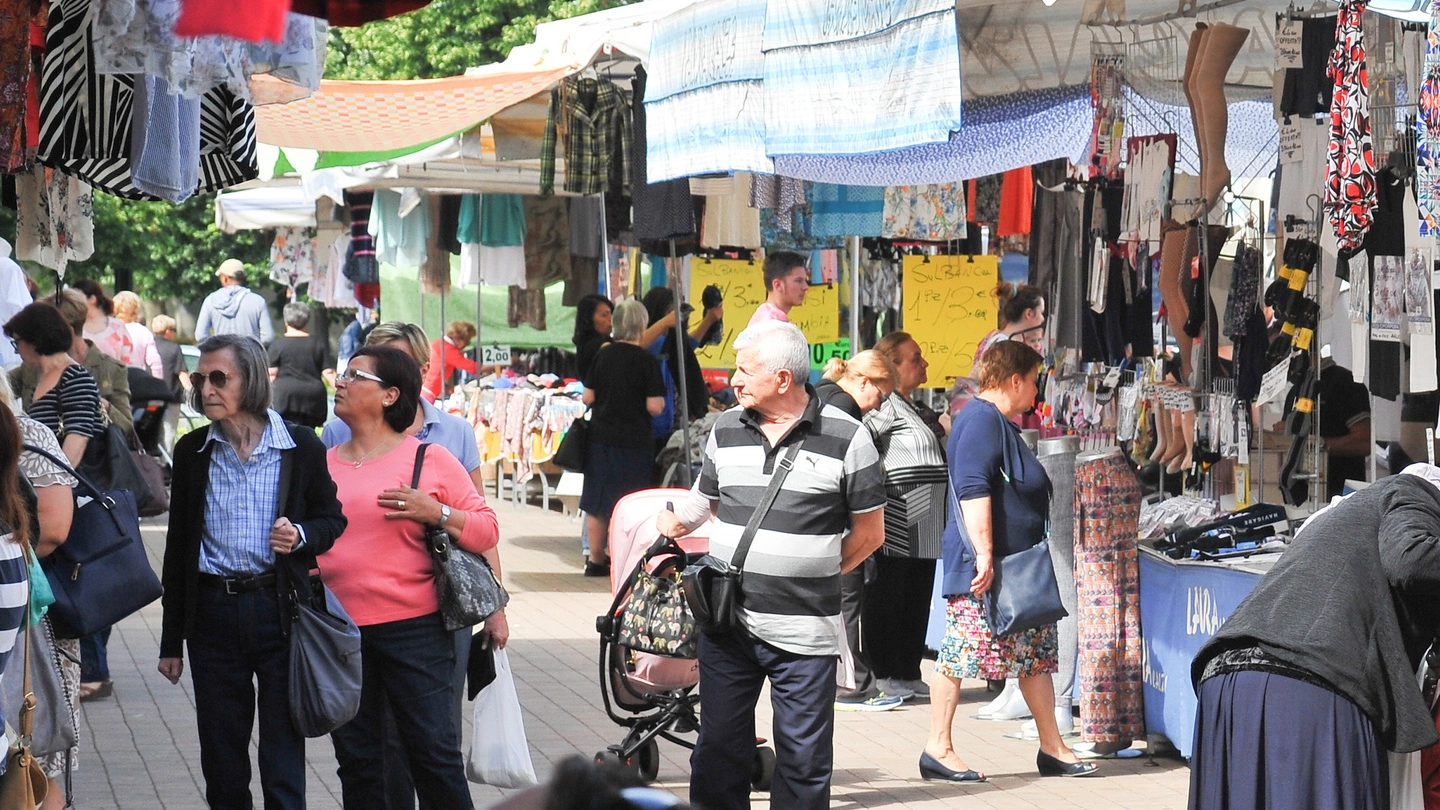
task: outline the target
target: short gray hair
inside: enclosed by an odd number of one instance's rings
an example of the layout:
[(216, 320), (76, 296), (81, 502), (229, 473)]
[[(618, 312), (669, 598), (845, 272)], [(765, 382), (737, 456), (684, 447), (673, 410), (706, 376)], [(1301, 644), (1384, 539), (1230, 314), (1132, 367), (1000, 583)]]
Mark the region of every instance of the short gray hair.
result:
[[(265, 349), (257, 340), (247, 335), (223, 334), (209, 337), (198, 346), (201, 356), (227, 350), (231, 352), (240, 377), (241, 390), (238, 406), (239, 411), (264, 419), (271, 404), (271, 390), (268, 359)], [(201, 394), (202, 386), (194, 386), (191, 391), (191, 405), (198, 411), (204, 412)]]
[(283, 319), (287, 326), (299, 330), (304, 329), (312, 317), (312, 310), (308, 304), (298, 301), (293, 301), (286, 304), (283, 309)]
[(810, 370), (810, 348), (806, 338), (799, 328), (790, 323), (776, 320), (767, 320), (749, 326), (737, 335), (733, 343), (735, 352), (755, 348), (756, 359), (767, 372), (776, 373), (782, 369), (789, 370), (795, 379), (803, 381), (808, 379)]
[(632, 298), (620, 302), (616, 307), (613, 314), (611, 337), (615, 340), (620, 341), (636, 341), (641, 338), (648, 324), (648, 312), (643, 304), (639, 301)]

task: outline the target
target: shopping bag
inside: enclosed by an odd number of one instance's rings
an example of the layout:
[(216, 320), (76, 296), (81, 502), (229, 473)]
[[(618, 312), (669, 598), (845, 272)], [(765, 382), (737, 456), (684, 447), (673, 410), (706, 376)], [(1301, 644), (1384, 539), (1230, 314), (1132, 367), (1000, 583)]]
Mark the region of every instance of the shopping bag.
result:
[(474, 703), (473, 720), (475, 730), (466, 765), (467, 778), (471, 781), (503, 788), (518, 788), (538, 784), (528, 746), (521, 709), (506, 651), (498, 648), (494, 652), (495, 680), (479, 693)]

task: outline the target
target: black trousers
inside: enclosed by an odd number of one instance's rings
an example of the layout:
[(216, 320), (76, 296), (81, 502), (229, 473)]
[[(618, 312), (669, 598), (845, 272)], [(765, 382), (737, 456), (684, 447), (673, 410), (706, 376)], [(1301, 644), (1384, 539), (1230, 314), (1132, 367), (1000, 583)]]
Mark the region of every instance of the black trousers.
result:
[[(386, 697), (384, 713), (384, 775), (386, 799), (385, 810), (413, 810), (416, 806), (416, 792), (404, 746), (391, 706)], [(463, 715), (466, 698), (466, 681), (473, 628), (467, 627), (454, 632), (455, 656), (454, 678), (456, 729), (463, 729)], [(422, 806), (423, 810), (431, 810), (428, 804)]]
[(868, 645), (862, 642), (862, 617), (867, 601), (867, 575), (875, 569), (874, 556), (841, 577), (841, 611), (853, 663), (854, 686), (852, 690), (840, 690), (840, 698), (866, 699), (878, 693), (876, 682), (868, 657)]
[(863, 642), (870, 670), (874, 677), (907, 680), (921, 680), (920, 664), (925, 651), (925, 638), (934, 587), (935, 560), (894, 556), (878, 553), (871, 558), (876, 561), (876, 576), (867, 586), (863, 609)]
[(740, 632), (717, 636), (702, 632), (699, 645), (701, 725), (691, 762), (690, 801), (709, 810), (747, 810), (750, 806), (750, 778), (756, 754), (754, 711), (766, 680), (771, 686), (774, 745), (777, 757), (769, 805), (776, 810), (829, 810), (833, 761), (834, 702), (837, 659), (833, 656), (807, 656), (781, 650)]

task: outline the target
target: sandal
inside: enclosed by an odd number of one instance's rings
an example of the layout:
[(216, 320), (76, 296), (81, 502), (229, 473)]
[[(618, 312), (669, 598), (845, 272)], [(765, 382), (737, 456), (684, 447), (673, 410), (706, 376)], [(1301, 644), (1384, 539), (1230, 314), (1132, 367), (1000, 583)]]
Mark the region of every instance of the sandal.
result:
[(81, 683), (78, 695), (80, 701), (85, 702), (107, 698), (113, 696), (113, 682), (109, 680), (98, 682)]

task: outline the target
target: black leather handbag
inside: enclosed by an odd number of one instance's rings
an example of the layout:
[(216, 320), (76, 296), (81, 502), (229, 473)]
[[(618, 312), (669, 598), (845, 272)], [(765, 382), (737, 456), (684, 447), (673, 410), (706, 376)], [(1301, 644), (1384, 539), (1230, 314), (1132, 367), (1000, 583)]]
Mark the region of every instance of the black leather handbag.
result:
[[(991, 586), (982, 599), (993, 636), (1010, 635), (1052, 624), (1068, 615), (1061, 600), (1058, 583), (1049, 551), (1047, 523), (1046, 537), (1031, 547), (994, 560)], [(962, 541), (973, 549), (953, 487), (947, 486), (957, 528)]]
[[(498, 580), (488, 562), (480, 555), (467, 551), (456, 546), (448, 532), (440, 526), (427, 526), (426, 531), (426, 544), (431, 558), (440, 611), (447, 630), (451, 632), (479, 624), (489, 616), (507, 605), (510, 597)], [(431, 445), (427, 443), (418, 447), (412, 477), (411, 488), (418, 489), (426, 450)]]
[(584, 472), (587, 455), (589, 420), (587, 414), (573, 420), (566, 432), (553, 458), (554, 463), (563, 470), (580, 473)]
[(57, 600), (48, 611), (57, 635), (68, 638), (83, 637), (111, 626), (162, 596), (163, 589), (142, 544), (135, 496), (128, 490), (102, 491), (84, 475), (72, 469), (66, 461), (28, 443), (23, 447), (72, 472), (79, 482), (75, 494), (91, 496), (85, 505), (77, 505), (67, 540), (41, 563)]
[(684, 593), (696, 621), (704, 631), (715, 634), (727, 633), (740, 627), (737, 611), (741, 600), (742, 570), (754, 537), (776, 498), (803, 444), (803, 437), (796, 437), (785, 455), (780, 458), (761, 501), (747, 523), (731, 559), (726, 561), (707, 554), (685, 569), (681, 578)]
[(145, 510), (155, 499), (151, 486), (140, 466), (123, 431), (114, 424), (109, 424), (101, 435), (89, 440), (78, 468), (99, 490), (109, 492), (124, 490), (131, 492), (139, 509)]

